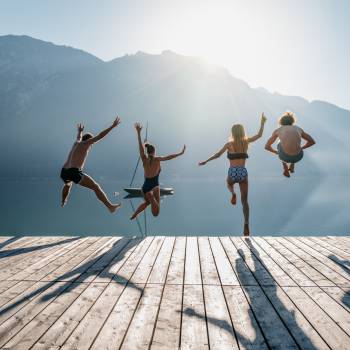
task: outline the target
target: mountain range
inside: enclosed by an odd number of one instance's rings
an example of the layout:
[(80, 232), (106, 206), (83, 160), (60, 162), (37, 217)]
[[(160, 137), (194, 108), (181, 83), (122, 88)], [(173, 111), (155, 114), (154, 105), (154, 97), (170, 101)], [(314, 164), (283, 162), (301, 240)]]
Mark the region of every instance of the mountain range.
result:
[(180, 150), (183, 144), (188, 145), (186, 155), (164, 166), (166, 175), (172, 177), (223, 176), (226, 172), (225, 159), (208, 164), (205, 171), (197, 166), (198, 161), (203, 160), (216, 151), (227, 141), (232, 124), (239, 122), (244, 124), (250, 136), (258, 130), (260, 116), (263, 111), (268, 118), (264, 137), (249, 148), (248, 170), (255, 176), (280, 175), (281, 167), (277, 159), (263, 149), (266, 139), (277, 126), (278, 117), (288, 109), (296, 113), (300, 125), (317, 140), (316, 146), (307, 150), (305, 158), (298, 168), (299, 175), (347, 175), (350, 171), (348, 158), (349, 146), (346, 142), (350, 128), (350, 111), (322, 101), (309, 101), (299, 96), (286, 96), (259, 88), (252, 88), (245, 82), (232, 76), (225, 68), (209, 64), (198, 58), (182, 56), (170, 51), (155, 55), (139, 52), (133, 55), (128, 55), (106, 62), (84, 51), (43, 41), (26, 36), (0, 35), (0, 121), (2, 134), (0, 140), (0, 177), (48, 177), (57, 176), (76, 135), (75, 127), (78, 122), (84, 122), (86, 130), (96, 133), (103, 128), (109, 126), (117, 113), (122, 117), (122, 125), (92, 149), (86, 170), (101, 178), (130, 178), (138, 155), (133, 122), (138, 121), (149, 124), (149, 140), (156, 144), (158, 153), (165, 154)]

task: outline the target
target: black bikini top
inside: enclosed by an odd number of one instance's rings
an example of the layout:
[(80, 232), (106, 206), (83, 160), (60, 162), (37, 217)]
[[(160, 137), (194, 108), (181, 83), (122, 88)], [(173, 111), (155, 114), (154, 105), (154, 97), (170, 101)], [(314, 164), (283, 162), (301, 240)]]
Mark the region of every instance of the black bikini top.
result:
[(227, 158), (230, 160), (243, 159), (247, 159), (249, 157), (247, 153), (233, 153), (227, 152)]

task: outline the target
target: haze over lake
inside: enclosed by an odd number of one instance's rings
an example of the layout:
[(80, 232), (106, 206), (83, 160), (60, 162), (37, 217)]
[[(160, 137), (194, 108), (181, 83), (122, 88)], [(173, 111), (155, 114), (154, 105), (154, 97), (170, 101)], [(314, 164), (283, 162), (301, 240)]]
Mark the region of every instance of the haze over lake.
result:
[[(0, 227), (0, 234), (31, 234), (100, 235), (106, 234), (125, 235), (138, 235), (145, 231), (144, 216), (140, 215), (141, 232), (136, 222), (130, 222), (129, 218), (132, 212), (130, 200), (121, 198), (125, 195), (122, 187), (128, 187), (130, 181), (100, 181), (110, 197), (115, 190), (121, 193), (115, 200), (122, 200), (123, 206), (117, 214), (111, 214), (95, 198), (93, 193), (81, 188), (73, 188), (70, 201), (63, 210), (59, 205), (61, 182), (57, 180), (34, 180), (2, 181), (0, 185), (2, 196), (0, 207), (1, 216)], [(344, 235), (349, 233), (350, 187), (345, 185), (349, 177), (297, 177), (293, 179), (278, 177), (262, 178), (251, 176), (249, 197), (251, 217), (251, 231), (253, 235)], [(241, 235), (243, 222), (240, 202), (234, 208), (229, 202), (230, 197), (225, 185), (225, 177), (202, 180), (164, 180), (162, 185), (174, 187), (175, 195), (163, 198), (161, 206), (161, 215), (154, 219), (147, 210), (147, 234), (172, 235)], [(141, 200), (136, 198), (131, 201), (136, 206)]]

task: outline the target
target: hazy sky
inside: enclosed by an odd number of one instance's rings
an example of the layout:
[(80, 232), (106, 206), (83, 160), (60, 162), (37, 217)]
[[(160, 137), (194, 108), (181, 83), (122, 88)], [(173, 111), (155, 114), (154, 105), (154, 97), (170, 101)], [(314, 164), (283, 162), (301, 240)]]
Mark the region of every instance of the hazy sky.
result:
[(263, 86), (269, 90), (286, 94), (303, 96), (310, 100), (317, 99), (325, 100), (350, 109), (350, 39), (350, 0), (218, 0), (212, 1), (180, 0), (0, 0), (0, 35), (11, 34), (24, 34), (59, 44), (63, 44), (83, 49), (105, 60), (140, 51), (155, 53), (168, 49), (182, 54), (203, 57), (211, 62), (227, 67), (234, 76), (244, 80), (253, 87)]

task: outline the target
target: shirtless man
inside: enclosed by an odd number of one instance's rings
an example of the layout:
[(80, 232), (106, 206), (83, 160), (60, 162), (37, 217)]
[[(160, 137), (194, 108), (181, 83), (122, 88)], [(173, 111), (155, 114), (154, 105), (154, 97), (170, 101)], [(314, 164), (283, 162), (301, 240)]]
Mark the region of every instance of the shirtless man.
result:
[(64, 207), (67, 201), (73, 182), (81, 186), (86, 187), (94, 191), (98, 199), (108, 208), (111, 213), (115, 212), (122, 204), (112, 204), (107, 197), (97, 182), (92, 178), (82, 172), (88, 154), (93, 144), (94, 144), (106, 136), (109, 132), (120, 124), (120, 119), (118, 116), (114, 121), (112, 125), (95, 136), (89, 133), (82, 134), (85, 127), (81, 124), (77, 125), (78, 130), (77, 139), (70, 152), (67, 160), (64, 164), (60, 176), (64, 183), (62, 194), (61, 206)]
[[(315, 144), (314, 139), (310, 135), (306, 133), (299, 127), (295, 125), (296, 119), (294, 113), (290, 112), (286, 112), (279, 120), (280, 127), (273, 132), (271, 137), (268, 140), (265, 146), (265, 149), (273, 153), (277, 154), (282, 162), (283, 168), (283, 175), (290, 178), (290, 173), (294, 173), (294, 167), (296, 162), (300, 161), (303, 157), (303, 150)], [(280, 142), (277, 145), (277, 150), (273, 149), (272, 145), (277, 139), (278, 138)], [(301, 138), (307, 141), (302, 147), (301, 143)]]

